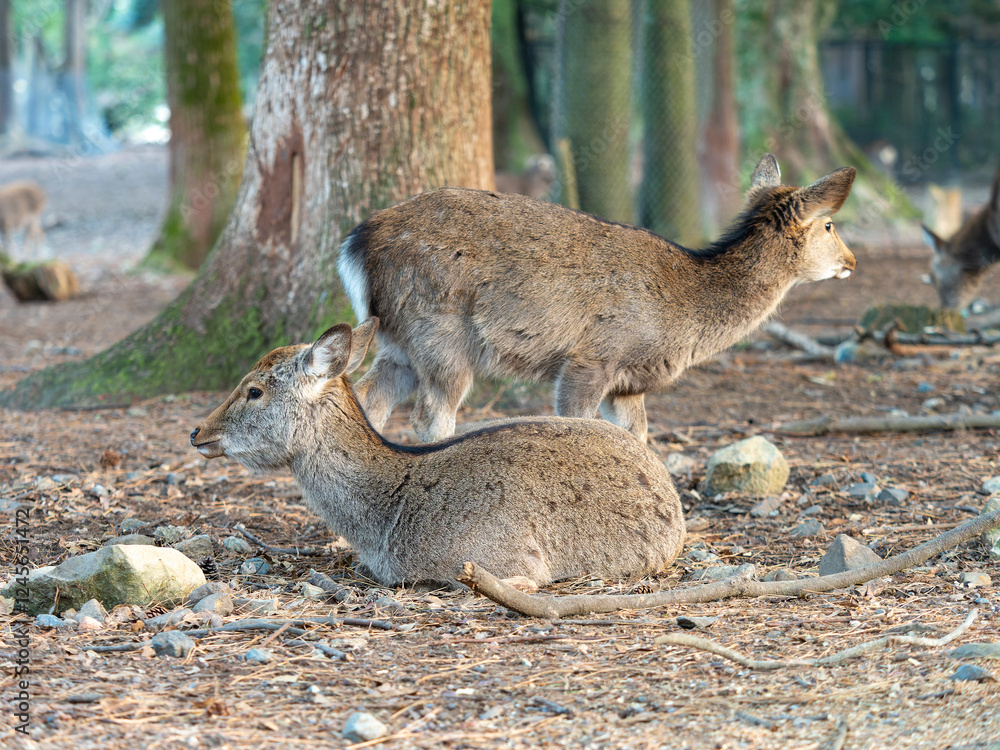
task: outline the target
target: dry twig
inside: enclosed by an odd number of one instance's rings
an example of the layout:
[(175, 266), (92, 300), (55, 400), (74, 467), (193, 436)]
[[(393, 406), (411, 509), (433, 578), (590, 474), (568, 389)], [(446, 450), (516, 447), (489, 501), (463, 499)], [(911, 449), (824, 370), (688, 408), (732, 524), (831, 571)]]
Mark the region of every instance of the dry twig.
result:
[(307, 546), (305, 547), (280, 547), (271, 545), (267, 543), (247, 530), (243, 524), (236, 524), (233, 528), (249, 540), (262, 547), (272, 554), (283, 555), (306, 556), (323, 556), (328, 554), (327, 550)]
[(978, 609), (973, 609), (962, 624), (950, 633), (938, 639), (925, 638), (920, 636), (890, 635), (849, 648), (828, 656), (814, 659), (770, 660), (754, 660), (709, 640), (683, 633), (672, 633), (659, 636), (654, 639), (654, 644), (687, 646), (708, 652), (733, 661), (746, 668), (756, 670), (770, 670), (801, 666), (812, 667), (835, 665), (877, 649), (892, 645), (900, 644), (920, 646), (932, 648), (946, 645), (960, 636), (972, 625), (978, 613)]
[(637, 609), (709, 602), (730, 598), (752, 598), (764, 596), (804, 596), (811, 593), (821, 593), (859, 584), (896, 573), (919, 564), (958, 544), (974, 537), (1000, 524), (1000, 510), (982, 515), (912, 549), (876, 564), (857, 569), (820, 577), (786, 582), (759, 582), (743, 578), (734, 578), (689, 589), (656, 592), (652, 594), (609, 595), (533, 596), (513, 588), (472, 562), (466, 562), (456, 579), (493, 601), (521, 614), (546, 619), (557, 619), (570, 615), (605, 613), (626, 609)]
[(833, 357), (834, 351), (833, 349), (820, 343), (811, 337), (798, 331), (792, 329), (777, 321), (772, 320), (763, 326), (761, 330), (781, 342), (787, 345), (800, 350), (813, 357), (829, 359)]
[(837, 418), (826, 416), (810, 420), (787, 423), (777, 428), (776, 433), (818, 436), (834, 433), (851, 433), (912, 432), (916, 431), (925, 432), (970, 429), (983, 429), (1000, 428), (1000, 416), (987, 414), (955, 414), (897, 417), (893, 416), (877, 417)]

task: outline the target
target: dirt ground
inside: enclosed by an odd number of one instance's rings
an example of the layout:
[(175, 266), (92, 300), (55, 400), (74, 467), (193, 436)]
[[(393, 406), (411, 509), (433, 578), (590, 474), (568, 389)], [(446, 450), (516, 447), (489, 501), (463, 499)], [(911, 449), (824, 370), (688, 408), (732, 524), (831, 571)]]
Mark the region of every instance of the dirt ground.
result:
[[(0, 697), (5, 747), (86, 748), (310, 748), (382, 746), (396, 748), (1000, 748), (1000, 682), (950, 680), (961, 663), (947, 656), (955, 644), (1000, 640), (1000, 566), (976, 540), (874, 586), (800, 598), (771, 598), (618, 613), (553, 622), (524, 618), (468, 592), (387, 591), (349, 576), (350, 556), (307, 509), (289, 476), (253, 477), (232, 462), (203, 460), (188, 445), (188, 433), (225, 394), (197, 393), (153, 399), (122, 410), (22, 412), (0, 410), (0, 550), (7, 570), (12, 555), (14, 507), (30, 508), (29, 546), (35, 565), (48, 565), (97, 548), (132, 518), (154, 527), (173, 523), (213, 537), (219, 577), (249, 596), (275, 598), (274, 619), (333, 616), (332, 624), (309, 626), (313, 636), (348, 655), (334, 660), (268, 631), (227, 632), (203, 637), (187, 659), (153, 658), (148, 651), (96, 653), (95, 646), (142, 641), (136, 618), (95, 631), (30, 628), (30, 741), (13, 733), (17, 700), (12, 619), (2, 617)], [(1000, 474), (1000, 434), (997, 430), (792, 437), (779, 431), (788, 422), (812, 417), (1000, 411), (1000, 352), (984, 347), (840, 365), (803, 361), (762, 336), (690, 372), (672, 392), (648, 398), (652, 446), (662, 457), (679, 452), (693, 460), (690, 476), (677, 477), (691, 531), (680, 561), (653, 587), (697, 587), (687, 578), (707, 552), (730, 564), (754, 563), (760, 575), (780, 567), (811, 575), (836, 534), (850, 534), (884, 557), (921, 543), (980, 512), (983, 480)], [(0, 389), (43, 367), (92, 355), (154, 316), (187, 280), (129, 275), (156, 232), (167, 168), (163, 150), (149, 149), (63, 165), (27, 159), (0, 164), (0, 182), (31, 175), (50, 191), (48, 246), (81, 273), (85, 295), (68, 303), (20, 305), (0, 293)], [(932, 289), (919, 283), (927, 260), (912, 231), (877, 241), (851, 240), (859, 265), (852, 279), (798, 287), (782, 307), (782, 322), (815, 336), (846, 335), (870, 303), (890, 301), (933, 303)], [(779, 509), (760, 518), (748, 513), (759, 498), (703, 495), (697, 489), (712, 451), (750, 434), (765, 434), (779, 446), (792, 468)], [(938, 637), (957, 628), (975, 607), (978, 617), (961, 637), (946, 647), (889, 646), (833, 666), (752, 670), (705, 652), (653, 643), (660, 634), (679, 632), (678, 616), (718, 618), (702, 635), (755, 659), (813, 659), (898, 632)], [(511, 414), (552, 413), (548, 390), (537, 386), (485, 384), (459, 415), (460, 422)], [(321, 556), (271, 555), (273, 571), (260, 577), (238, 573), (245, 556), (228, 553), (220, 543), (239, 523), (270, 545), (319, 547)], [(310, 569), (347, 577), (357, 596), (347, 605), (305, 598), (300, 591)], [(353, 745), (340, 736), (347, 717), (355, 711), (368, 711), (388, 726), (387, 738)], [(910, 491), (905, 502), (867, 501), (845, 491), (866, 471), (884, 486)], [(628, 592), (636, 583), (579, 579), (550, 586), (544, 594)], [(389, 438), (412, 441), (404, 409), (387, 426)], [(274, 660), (256, 665), (239, 659), (250, 647), (270, 648)], [(823, 523), (816, 536), (794, 538), (791, 531), (810, 518)], [(973, 570), (987, 573), (994, 584), (970, 588), (960, 578)], [(348, 616), (389, 623), (389, 629), (345, 625)], [(997, 276), (984, 296), (1000, 305)], [(979, 661), (998, 680), (998, 662)], [(92, 493), (94, 483), (109, 489), (103, 498)], [(385, 595), (402, 607), (375, 605)]]

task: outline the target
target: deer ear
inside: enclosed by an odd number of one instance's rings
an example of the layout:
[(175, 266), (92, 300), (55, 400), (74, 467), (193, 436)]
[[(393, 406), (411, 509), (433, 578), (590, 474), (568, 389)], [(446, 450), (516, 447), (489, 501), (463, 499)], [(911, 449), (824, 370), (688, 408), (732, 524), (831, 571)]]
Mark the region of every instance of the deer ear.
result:
[(759, 160), (751, 176), (750, 185), (750, 189), (777, 187), (781, 185), (781, 180), (780, 169), (776, 159), (773, 154), (767, 153)]
[(344, 371), (345, 374), (350, 374), (359, 366), (364, 359), (371, 342), (379, 324), (379, 319), (375, 317), (369, 317), (355, 328), (352, 333), (350, 356)]
[(350, 326), (346, 323), (333, 326), (320, 336), (317, 341), (303, 354), (302, 365), (307, 375), (315, 377), (336, 377), (344, 372), (349, 361), (351, 353), (352, 332)]
[(922, 235), (925, 244), (936, 253), (942, 252), (942, 250), (946, 243), (935, 233), (929, 228), (925, 224), (921, 223)]
[(828, 217), (839, 211), (849, 194), (856, 175), (856, 169), (852, 167), (846, 167), (834, 171), (810, 185), (800, 188), (796, 192), (800, 200), (798, 211), (800, 221), (806, 223), (822, 217)]

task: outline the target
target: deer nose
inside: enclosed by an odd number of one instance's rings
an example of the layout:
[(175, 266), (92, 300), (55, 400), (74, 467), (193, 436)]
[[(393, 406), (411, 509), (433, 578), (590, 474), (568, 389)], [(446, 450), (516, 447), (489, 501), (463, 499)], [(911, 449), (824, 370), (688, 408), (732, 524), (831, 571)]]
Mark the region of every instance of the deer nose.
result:
[(200, 428), (196, 428), (191, 432), (190, 437), (190, 441), (192, 445), (194, 445), (196, 437), (200, 431)]

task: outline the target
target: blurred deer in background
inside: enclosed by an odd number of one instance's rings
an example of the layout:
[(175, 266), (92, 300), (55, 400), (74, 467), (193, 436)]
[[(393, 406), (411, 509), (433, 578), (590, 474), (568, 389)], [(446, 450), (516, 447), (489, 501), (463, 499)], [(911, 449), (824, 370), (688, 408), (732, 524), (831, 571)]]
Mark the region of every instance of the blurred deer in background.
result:
[(931, 279), (938, 292), (942, 307), (960, 309), (967, 307), (981, 288), (988, 269), (1000, 259), (1000, 168), (993, 179), (988, 202), (977, 212), (949, 239), (945, 240), (925, 225), (921, 224), (925, 242), (933, 251), (931, 262)]
[(523, 173), (519, 176), (509, 172), (497, 172), (495, 176), (496, 187), (498, 192), (525, 195), (538, 200), (546, 199), (556, 181), (555, 161), (548, 153), (530, 157)]
[(26, 229), (23, 246), (26, 254), (31, 243), (32, 247), (32, 258), (39, 253), (44, 239), (44, 234), (41, 223), (41, 214), (46, 204), (46, 194), (39, 184), (31, 181), (19, 181), (0, 186), (0, 231), (3, 235), (5, 248), (10, 253), (13, 232)]

